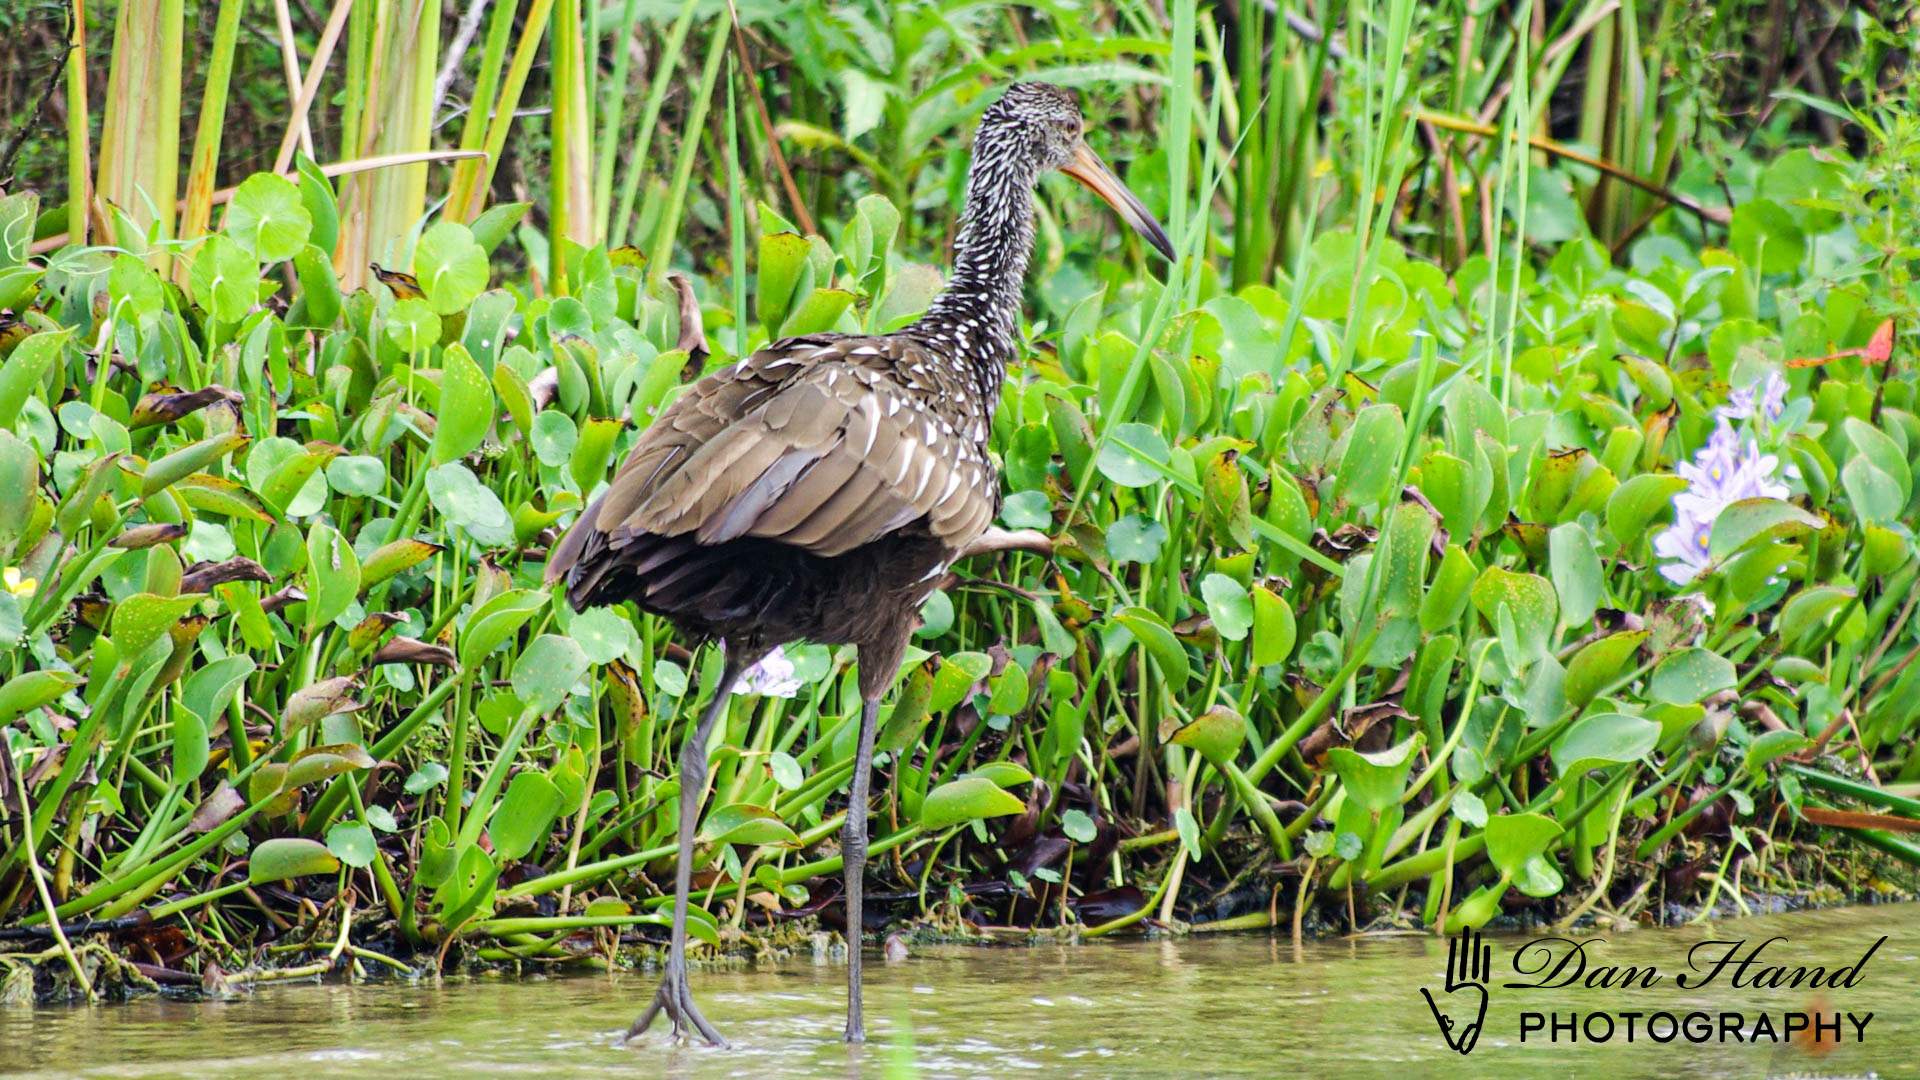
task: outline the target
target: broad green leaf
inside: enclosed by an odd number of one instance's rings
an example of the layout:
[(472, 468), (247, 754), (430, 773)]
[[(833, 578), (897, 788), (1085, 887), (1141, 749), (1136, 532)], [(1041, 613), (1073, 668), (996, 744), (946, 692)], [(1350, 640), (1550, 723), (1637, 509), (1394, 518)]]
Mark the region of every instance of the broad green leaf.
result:
[(1580, 719), (1552, 746), (1551, 757), (1562, 774), (1566, 775), (1604, 766), (1639, 760), (1653, 750), (1660, 737), (1660, 725), (1642, 718), (1618, 713), (1601, 713)]
[(1137, 606), (1125, 608), (1110, 617), (1129, 631), (1152, 658), (1170, 687), (1179, 688), (1185, 685), (1190, 675), (1190, 663), (1185, 649), (1159, 615), (1146, 608)]
[(275, 838), (261, 842), (251, 852), (248, 863), (249, 880), (253, 885), (266, 884), (299, 877), (333, 873), (339, 870), (341, 862), (324, 844), (307, 838)]
[(313, 222), (299, 191), (291, 181), (272, 173), (255, 173), (237, 187), (223, 217), (223, 232), (243, 246), (261, 263), (270, 264), (293, 258), (308, 242)]
[(975, 776), (957, 779), (941, 785), (927, 794), (921, 803), (917, 823), (926, 831), (936, 831), (975, 820), (1023, 813), (1026, 808), (1023, 801), (1005, 791), (985, 777)]
[(565, 803), (560, 790), (545, 774), (531, 770), (522, 770), (514, 776), (487, 827), (496, 857), (502, 860), (524, 859), (548, 831)]
[(431, 226), (421, 235), (414, 252), (413, 271), (433, 311), (440, 315), (451, 315), (465, 310), (486, 287), (489, 273), (486, 251), (465, 225), (443, 220)]
[(444, 349), (439, 405), (430, 456), (435, 466), (458, 460), (479, 447), (491, 425), (495, 410), (495, 400), (488, 378), (464, 347), (457, 342)]
[(1704, 648), (1687, 648), (1671, 654), (1654, 669), (1649, 682), (1648, 697), (1651, 701), (1675, 704), (1692, 704), (1735, 685), (1738, 678), (1732, 662)]

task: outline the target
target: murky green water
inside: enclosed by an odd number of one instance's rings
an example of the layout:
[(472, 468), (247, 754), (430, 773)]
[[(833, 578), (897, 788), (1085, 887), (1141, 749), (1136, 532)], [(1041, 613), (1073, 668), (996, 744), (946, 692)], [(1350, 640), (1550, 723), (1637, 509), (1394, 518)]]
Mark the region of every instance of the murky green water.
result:
[[(1586, 948), (1591, 963), (1656, 965), (1664, 975), (1653, 989), (1515, 989), (1514, 953), (1530, 938), (1494, 936), (1490, 1002), (1479, 1043), (1466, 1058), (1447, 1049), (1420, 988), (1442, 995), (1448, 948), (1430, 937), (1383, 937), (1310, 943), (1297, 950), (1286, 939), (1245, 935), (1036, 948), (929, 948), (891, 965), (870, 954), (867, 997), (871, 1043), (855, 1050), (839, 1044), (843, 968), (809, 963), (695, 976), (707, 1013), (735, 1044), (730, 1051), (667, 1047), (659, 1035), (622, 1047), (619, 1036), (652, 987), (650, 976), (283, 986), (220, 1003), (148, 1002), (97, 1009), (0, 1011), (0, 1074), (40, 1076), (271, 1076), (333, 1074), (376, 1077), (470, 1074), (715, 1077), (1300, 1076), (1707, 1076), (1847, 1075), (1920, 1076), (1920, 904), (1731, 920), (1694, 928), (1612, 934)], [(1811, 1009), (1871, 1016), (1862, 1042), (1844, 1019), (1845, 1042), (1820, 1055), (1790, 1044), (1719, 1041), (1701, 1043), (1653, 1041), (1636, 1019), (1636, 1041), (1625, 1041), (1626, 1012), (1741, 1012), (1741, 1032), (1750, 1039), (1759, 1014)], [(1751, 946), (1778, 935), (1758, 963), (1852, 965), (1879, 937), (1888, 936), (1849, 988), (1827, 990), (1734, 988), (1727, 971), (1706, 987), (1675, 987), (1692, 947), (1700, 967), (1725, 950), (1703, 941), (1745, 939)], [(1544, 1031), (1520, 1037), (1523, 1011), (1613, 1011), (1616, 1034), (1606, 1044), (1548, 1042)]]

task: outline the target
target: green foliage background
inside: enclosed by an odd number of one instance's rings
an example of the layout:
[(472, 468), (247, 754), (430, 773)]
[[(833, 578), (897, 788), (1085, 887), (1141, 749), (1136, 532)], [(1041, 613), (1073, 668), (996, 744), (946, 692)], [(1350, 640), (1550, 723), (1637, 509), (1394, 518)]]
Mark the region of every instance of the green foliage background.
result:
[[(1307, 915), (1455, 927), (1498, 915), (1665, 917), (1655, 903), (1743, 906), (1750, 891), (1836, 896), (1878, 886), (1869, 864), (1829, 877), (1819, 824), (1911, 863), (1915, 845), (1837, 808), (1920, 817), (1913, 529), (1916, 130), (1909, 9), (1785, 26), (1760, 6), (1352, 4), (1330, 10), (1197, 5), (741, 4), (742, 36), (717, 5), (560, 1), (484, 9), (471, 52), (416, 57), (421, 72), (453, 56), (448, 123), (412, 150), (498, 145), (498, 156), (432, 166), (418, 207), (396, 186), (347, 190), (302, 153), (284, 176), (267, 174), (291, 97), (247, 37), (207, 178), (231, 183), (204, 236), (154, 216), (162, 197), (70, 205), (70, 167), (91, 145), (34, 137), (0, 206), (0, 674), (0, 926), (149, 915), (184, 928), (171, 964), (240, 966), (259, 943), (345, 940), (365, 960), (458, 944), (481, 959), (609, 963), (595, 942), (657, 940), (671, 867), (678, 744), (719, 673), (660, 622), (623, 608), (575, 612), (539, 584), (545, 548), (687, 380), (784, 334), (897, 329), (925, 307), (955, 223), (971, 121), (1009, 77), (1047, 78), (1081, 90), (1095, 145), (1167, 223), (1183, 258), (1167, 268), (1070, 184), (1045, 183), (1023, 348), (994, 424), (1008, 527), (1046, 533), (1053, 550), (977, 558), (932, 600), (884, 722), (873, 862), (895, 919), (1121, 931), (1152, 923), (1258, 927)], [(831, 900), (858, 702), (847, 652), (797, 644), (795, 697), (739, 697), (721, 734), (702, 831), (696, 935), (713, 944)], [(1780, 450), (1796, 470), (1791, 499), (1735, 504), (1714, 527), (1711, 571), (1679, 597), (1649, 548), (1720, 405), (1772, 372), (1791, 385)], [(339, 84), (417, 4), (362, 0), (310, 120), (321, 160), (351, 160), (372, 107)], [(6, 116), (38, 134), (86, 83), (99, 113), (137, 109), (105, 80), (107, 12), (46, 111)], [(1825, 51), (1797, 70), (1767, 60), (1789, 34), (1825, 34)], [(683, 271), (711, 355), (699, 359), (668, 268)], [(296, 52), (310, 58), (324, 10), (295, 29)], [(369, 204), (406, 228), (368, 227)]]

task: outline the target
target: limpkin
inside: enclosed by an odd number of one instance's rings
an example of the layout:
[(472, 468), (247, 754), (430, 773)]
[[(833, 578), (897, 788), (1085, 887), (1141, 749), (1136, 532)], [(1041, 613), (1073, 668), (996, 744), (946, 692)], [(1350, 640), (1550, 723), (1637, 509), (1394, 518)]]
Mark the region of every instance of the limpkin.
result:
[(1174, 254), (1163, 228), (1085, 143), (1083, 114), (1069, 91), (1042, 83), (1017, 83), (983, 112), (973, 147), (965, 207), (949, 281), (918, 322), (887, 335), (816, 334), (782, 339), (690, 386), (642, 435), (605, 492), (588, 505), (552, 553), (547, 581), (563, 580), (575, 608), (629, 601), (722, 650), (722, 679), (681, 752), (677, 874), (669, 957), (659, 990), (627, 1035), (634, 1038), (664, 1011), (678, 1037), (690, 1027), (716, 1046), (724, 1042), (695, 1005), (688, 984), (684, 952), (692, 851), (707, 769), (706, 742), (740, 675), (775, 647), (798, 639), (856, 646), (863, 707), (842, 846), (849, 962), (846, 1039), (862, 1040), (860, 944), (869, 780), (880, 697), (893, 681), (920, 608), (953, 561), (987, 530), (1001, 500), (997, 473), (988, 453), (989, 431), (1007, 363), (1013, 359), (1022, 283), (1033, 245), (1033, 193), (1042, 174), (1057, 169), (1091, 188), (1168, 259)]

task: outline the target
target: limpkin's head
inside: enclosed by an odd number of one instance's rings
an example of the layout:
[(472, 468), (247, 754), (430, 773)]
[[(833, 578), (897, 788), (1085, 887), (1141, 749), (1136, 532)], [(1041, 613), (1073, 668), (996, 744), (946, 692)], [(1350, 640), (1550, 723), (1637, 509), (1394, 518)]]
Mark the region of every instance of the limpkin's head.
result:
[(976, 153), (987, 148), (1019, 157), (1034, 174), (1056, 169), (1085, 185), (1108, 204), (1156, 250), (1169, 259), (1176, 258), (1165, 229), (1084, 141), (1085, 119), (1072, 92), (1055, 85), (1034, 82), (1014, 83), (982, 116)]

